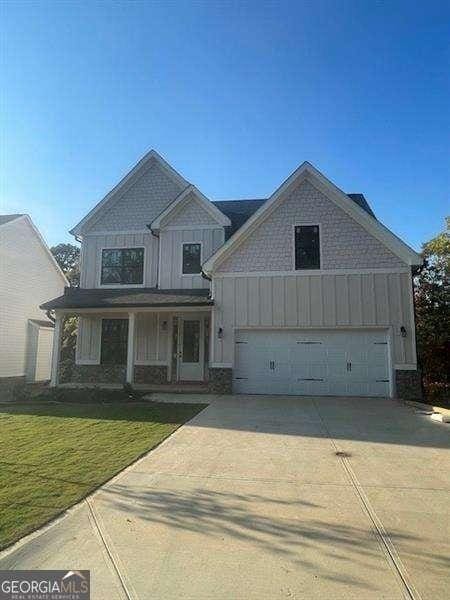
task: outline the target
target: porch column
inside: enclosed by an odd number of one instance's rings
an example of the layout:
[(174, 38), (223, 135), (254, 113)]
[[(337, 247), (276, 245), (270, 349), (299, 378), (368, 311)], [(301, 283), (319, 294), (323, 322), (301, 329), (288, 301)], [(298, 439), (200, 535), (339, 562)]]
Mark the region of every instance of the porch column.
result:
[(55, 317), (55, 322), (53, 340), (52, 356), (51, 371), (51, 377), (50, 386), (55, 387), (58, 383), (58, 372), (60, 359), (61, 343), (62, 331), (63, 315), (57, 313)]
[(135, 313), (129, 313), (128, 332), (127, 357), (126, 381), (131, 384), (133, 383), (134, 379), (134, 363), (135, 341)]

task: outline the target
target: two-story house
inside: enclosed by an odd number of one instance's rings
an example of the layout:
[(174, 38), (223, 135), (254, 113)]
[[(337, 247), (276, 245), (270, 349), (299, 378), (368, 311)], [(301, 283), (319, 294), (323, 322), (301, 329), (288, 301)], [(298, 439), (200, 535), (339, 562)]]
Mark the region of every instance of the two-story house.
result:
[(0, 215), (0, 389), (4, 391), (11, 389), (18, 383), (25, 380), (29, 382), (50, 380), (53, 339), (53, 322), (45, 318), (45, 312), (39, 308), (40, 303), (52, 296), (62, 294), (68, 282), (51, 252), (29, 215), (23, 214)]
[(79, 315), (76, 361), (71, 374), (72, 382), (122, 382), (154, 384), (168, 382), (204, 382), (212, 391), (258, 394), (389, 396), (418, 397), (421, 389), (416, 359), (412, 272), (422, 258), (377, 220), (363, 195), (344, 193), (306, 161), (267, 199), (212, 202), (155, 153), (151, 150), (71, 232), (81, 243), (81, 288), (67, 289), (64, 295), (42, 305), (57, 316), (52, 384), (57, 384), (61, 317), (67, 313)]

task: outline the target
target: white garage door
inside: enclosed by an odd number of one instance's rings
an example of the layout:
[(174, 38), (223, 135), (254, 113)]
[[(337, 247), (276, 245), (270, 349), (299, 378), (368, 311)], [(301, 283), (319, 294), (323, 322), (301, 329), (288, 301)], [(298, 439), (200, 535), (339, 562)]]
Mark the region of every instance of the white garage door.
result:
[(354, 396), (390, 396), (389, 371), (389, 357), (386, 331), (306, 331), (240, 330), (236, 332), (235, 345), (234, 393)]

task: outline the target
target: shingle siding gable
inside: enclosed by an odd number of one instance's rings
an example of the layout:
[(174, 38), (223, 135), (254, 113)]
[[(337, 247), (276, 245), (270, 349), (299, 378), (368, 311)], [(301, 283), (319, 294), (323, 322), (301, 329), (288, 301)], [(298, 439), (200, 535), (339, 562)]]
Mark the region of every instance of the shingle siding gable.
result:
[(221, 227), (217, 222), (205, 209), (195, 197), (192, 194), (187, 201), (174, 214), (169, 216), (164, 222), (164, 226), (186, 226), (211, 225), (212, 228)]
[(88, 228), (89, 233), (97, 232), (146, 230), (146, 226), (166, 208), (179, 194), (184, 187), (177, 183), (157, 164), (152, 164), (148, 170), (117, 200), (112, 199), (100, 212), (98, 217)]
[(297, 187), (291, 193), (261, 224), (218, 268), (218, 272), (288, 271), (293, 269), (293, 225), (300, 222), (321, 225), (321, 244), (322, 248), (321, 269), (400, 268), (406, 265), (382, 244), (309, 182), (305, 180)]

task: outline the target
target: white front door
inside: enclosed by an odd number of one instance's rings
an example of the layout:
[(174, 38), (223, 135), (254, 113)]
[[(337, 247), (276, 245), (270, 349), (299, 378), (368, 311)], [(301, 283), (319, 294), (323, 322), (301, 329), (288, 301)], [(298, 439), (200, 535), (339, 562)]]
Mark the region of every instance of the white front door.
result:
[(178, 379), (181, 381), (202, 381), (204, 377), (204, 319), (192, 317), (179, 317), (178, 342)]

